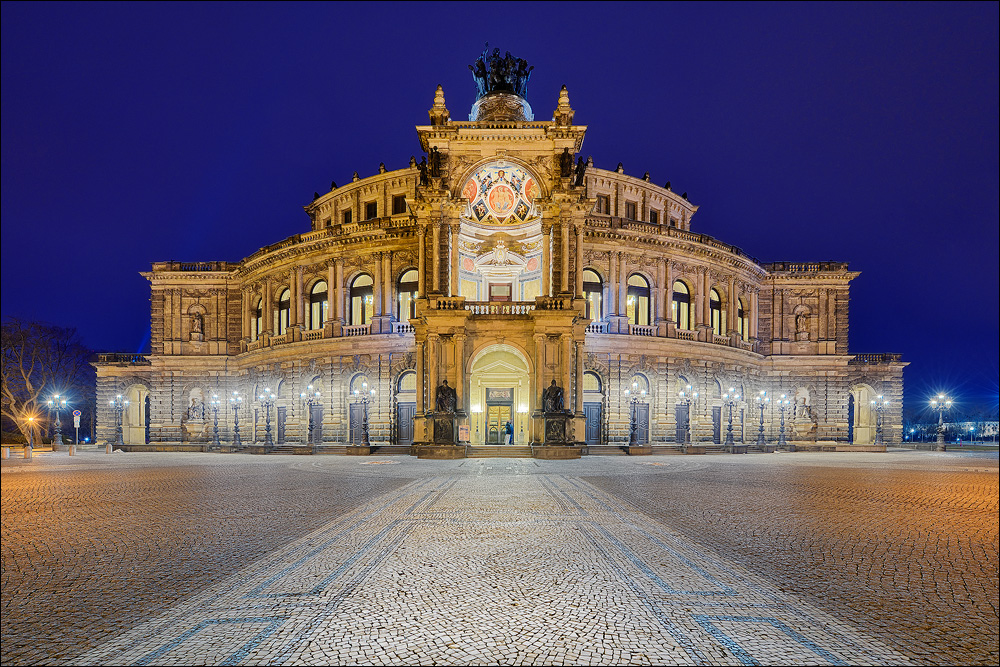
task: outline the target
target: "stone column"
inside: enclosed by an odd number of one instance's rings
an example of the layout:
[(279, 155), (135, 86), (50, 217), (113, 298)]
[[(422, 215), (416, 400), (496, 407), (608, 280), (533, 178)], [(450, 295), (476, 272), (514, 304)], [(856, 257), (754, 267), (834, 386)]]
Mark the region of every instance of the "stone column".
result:
[(298, 300), (296, 276), (296, 270), (293, 268), (288, 275), (288, 288), (290, 293), (289, 304), (288, 327), (289, 330), (298, 323), (297, 316), (298, 306)]
[(335, 277), (335, 263), (330, 261), (327, 265), (327, 296), (328, 302), (326, 323), (332, 322), (336, 317), (335, 293), (334, 289), (336, 284)]
[(244, 287), (241, 291), (243, 320), (242, 325), (243, 338), (249, 340), (251, 336), (251, 312), (250, 308), (251, 294), (249, 288)]
[(610, 255), (610, 260), (608, 276), (608, 302), (607, 307), (609, 316), (614, 316), (618, 315), (618, 278), (620, 258), (620, 253), (612, 252)]
[(577, 298), (583, 298), (584, 245), (584, 226), (581, 224), (576, 227), (576, 260), (575, 283), (575, 292)]
[(344, 273), (344, 268), (343, 259), (337, 258), (335, 261), (336, 285), (336, 295), (337, 293), (335, 308), (336, 318), (342, 325), (345, 321), (345, 296)]
[(455, 374), (456, 410), (465, 410), (465, 376), (464, 353), (466, 336), (463, 334), (455, 334), (453, 337), (453, 346), (455, 358)]
[(654, 316), (653, 323), (658, 324), (666, 318), (666, 311), (665, 300), (667, 292), (666, 281), (666, 263), (664, 259), (660, 258), (657, 263), (657, 276), (658, 288), (656, 288), (654, 300)]
[(383, 313), (389, 315), (393, 315), (393, 294), (394, 292), (392, 284), (392, 262), (391, 264), (392, 253), (386, 251), (383, 255), (383, 292), (384, 300)]
[(298, 266), (295, 270), (295, 274), (296, 286), (295, 290), (296, 296), (295, 307), (297, 312), (296, 317), (296, 323), (301, 326), (305, 326), (305, 303), (307, 299), (304, 286), (304, 270), (302, 266)]
[(425, 388), (425, 366), (424, 359), (425, 343), (419, 340), (416, 344), (416, 380), (417, 384), (416, 401), (416, 415), (424, 415), (426, 402), (425, 397), (426, 386)]
[(552, 260), (551, 255), (550, 245), (551, 225), (543, 221), (542, 226), (542, 290), (541, 292), (543, 296), (551, 296), (551, 264)]
[(583, 415), (584, 378), (584, 343), (580, 341), (575, 342), (576, 362), (576, 373), (577, 379), (576, 384), (575, 411), (578, 416)]
[(562, 350), (560, 351), (562, 372), (562, 377), (560, 381), (564, 390), (564, 403), (566, 408), (570, 407), (571, 403), (567, 395), (572, 389), (571, 379), (572, 367), (572, 335), (568, 333), (561, 334)]
[(426, 372), (428, 383), (427, 397), (429, 404), (429, 411), (436, 410), (434, 404), (436, 389), (439, 383), (438, 378), (437, 350), (439, 338), (438, 334), (428, 334), (426, 350), (427, 351)]
[(561, 275), (560, 290), (563, 294), (569, 292), (569, 254), (570, 250), (569, 239), (570, 229), (569, 222), (563, 218), (560, 224), (561, 250), (562, 255), (561, 260)]
[(440, 293), (440, 223), (434, 221), (432, 231), (432, 290)]
[(459, 240), (459, 223), (452, 223), (449, 225), (450, 231), (450, 256), (451, 254), (449, 287), (450, 295), (454, 297), (459, 295), (459, 264), (460, 256), (458, 244)]
[(267, 278), (265, 282), (265, 291), (264, 302), (262, 306), (262, 326), (265, 332), (269, 335), (273, 335), (273, 326), (274, 322), (273, 309), (273, 284), (271, 278)]
[(759, 301), (759, 292), (755, 291), (752, 291), (749, 296), (750, 303), (749, 307), (750, 311), (748, 314), (750, 325), (750, 336), (755, 339), (758, 338)]
[(627, 258), (623, 255), (619, 255), (618, 293), (619, 315), (626, 316), (627, 312)]
[(417, 229), (418, 247), (418, 297), (425, 297), (427, 292), (426, 281), (425, 253), (426, 251), (426, 225), (420, 224)]
[[(373, 302), (374, 310), (373, 317), (380, 317), (382, 314), (383, 296), (382, 273), (382, 253), (377, 252), (372, 255), (374, 267), (373, 286)], [(378, 333), (377, 329), (371, 333)]]
[(701, 297), (702, 307), (702, 319), (700, 323), (710, 327), (711, 326), (710, 295), (710, 279), (708, 269), (703, 269), (701, 274), (702, 282), (702, 293)]
[(728, 294), (727, 317), (728, 321), (726, 334), (736, 332), (738, 326), (736, 322), (737, 318), (737, 296), (735, 290), (735, 276), (730, 276), (728, 280)]
[(540, 397), (541, 393), (545, 387), (544, 380), (545, 352), (545, 348), (546, 338), (545, 334), (534, 334), (533, 337), (535, 345), (535, 372), (534, 385), (531, 389), (532, 409), (540, 412), (543, 407), (540, 402)]

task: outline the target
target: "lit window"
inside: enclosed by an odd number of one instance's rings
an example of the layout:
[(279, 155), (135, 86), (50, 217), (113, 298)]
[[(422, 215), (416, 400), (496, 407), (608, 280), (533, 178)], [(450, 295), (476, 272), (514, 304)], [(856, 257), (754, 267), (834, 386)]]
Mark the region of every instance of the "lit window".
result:
[(691, 330), (690, 305), (690, 292), (686, 284), (681, 281), (675, 281), (673, 285), (673, 291), (671, 304), (672, 316), (677, 328), (687, 330)]
[(352, 325), (359, 325), (369, 323), (374, 314), (373, 281), (370, 275), (363, 274), (356, 277), (352, 282), (350, 291), (351, 297), (351, 311), (350, 316)]
[(290, 291), (286, 289), (280, 293), (277, 311), (275, 313), (275, 333), (280, 336), (286, 333), (289, 324), (290, 308)]
[(415, 317), (415, 302), (418, 297), (418, 271), (411, 269), (404, 272), (399, 281), (398, 288), (398, 296), (399, 304), (398, 315), (399, 321), (406, 321)]
[(743, 299), (739, 299), (737, 305), (737, 329), (740, 339), (745, 341), (748, 340), (749, 334), (749, 320)]
[(600, 276), (594, 271), (586, 268), (583, 272), (583, 289), (586, 305), (586, 317), (595, 321), (600, 321), (603, 317), (602, 301), (603, 293), (603, 284)]
[(714, 334), (720, 336), (725, 335), (726, 325), (726, 320), (725, 313), (722, 309), (722, 304), (720, 294), (715, 288), (710, 291), (710, 298), (709, 302), (710, 308), (710, 323)]
[(262, 309), (263, 299), (257, 299), (253, 317), (251, 324), (251, 339), (255, 340), (259, 338), (262, 332)]
[(318, 329), (322, 328), (327, 318), (328, 306), (328, 287), (326, 281), (319, 281), (313, 287), (310, 294), (310, 316), (309, 329)]
[(650, 291), (648, 283), (644, 277), (634, 274), (629, 277), (628, 281), (626, 311), (629, 323), (639, 325), (649, 325), (649, 303)]

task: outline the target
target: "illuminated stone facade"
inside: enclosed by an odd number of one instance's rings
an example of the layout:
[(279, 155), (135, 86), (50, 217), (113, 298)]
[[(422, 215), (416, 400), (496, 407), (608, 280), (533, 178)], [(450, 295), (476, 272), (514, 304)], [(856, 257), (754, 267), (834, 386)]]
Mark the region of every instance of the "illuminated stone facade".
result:
[[(800, 448), (871, 447), (877, 433), (872, 402), (879, 394), (889, 399), (882, 432), (887, 443), (901, 438), (902, 368), (899, 355), (848, 353), (849, 283), (857, 274), (841, 263), (763, 263), (735, 247), (692, 230), (696, 207), (686, 197), (618, 169), (604, 170), (579, 157), (587, 126), (576, 125), (565, 87), (550, 120), (537, 121), (523, 98), (507, 93), (477, 99), (470, 121), (452, 119), (440, 87), (429, 112), (430, 124), (416, 127), (425, 158), (333, 188), (305, 206), (311, 229), (271, 245), (238, 262), (159, 262), (143, 275), (151, 282), (151, 354), (101, 356), (97, 364), (99, 407), (119, 392), (131, 400), (124, 417), (124, 443), (206, 447), (213, 441), (215, 395), (222, 446), (232, 441), (236, 414), (243, 444), (262, 452), (269, 413), (275, 446), (327, 452), (368, 439), (373, 446), (404, 446), (431, 442), (435, 389), (446, 380), (457, 392), (456, 438), (478, 444), (500, 441), (506, 421), (514, 424), (514, 444), (545, 444), (542, 392), (554, 382), (563, 391), (570, 441), (592, 447), (633, 444), (671, 447), (721, 444), (726, 440), (730, 405), (723, 400), (732, 386), (740, 398), (732, 403), (734, 442), (755, 445), (761, 418), (756, 398), (763, 389), (771, 399), (764, 411), (765, 440), (772, 447), (780, 434), (779, 396), (786, 396), (785, 438)], [(99, 419), (99, 439), (115, 439), (114, 414), (107, 407)], [(266, 386), (276, 397), (271, 408), (260, 399)], [(236, 391), (243, 400), (234, 409), (229, 401)]]

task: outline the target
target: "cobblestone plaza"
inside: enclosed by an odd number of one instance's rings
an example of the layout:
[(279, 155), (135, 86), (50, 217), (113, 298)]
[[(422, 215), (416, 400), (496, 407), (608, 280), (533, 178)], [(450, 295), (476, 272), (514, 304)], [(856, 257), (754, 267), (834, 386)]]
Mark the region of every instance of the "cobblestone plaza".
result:
[(867, 454), (786, 453), (749, 456), (588, 457), (569, 462), (498, 458), (431, 461), (402, 456), (365, 457), (124, 453), (85, 452), (70, 459), (63, 451), (2, 462), (2, 662), (9, 664), (996, 664), (998, 660), (998, 455), (903, 451)]

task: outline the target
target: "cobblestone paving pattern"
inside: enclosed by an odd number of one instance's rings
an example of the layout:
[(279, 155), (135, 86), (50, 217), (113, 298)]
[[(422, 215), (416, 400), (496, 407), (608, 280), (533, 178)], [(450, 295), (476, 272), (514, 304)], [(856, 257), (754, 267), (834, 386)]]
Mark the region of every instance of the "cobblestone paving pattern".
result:
[(72, 458), (62, 452), (3, 462), (0, 598), (2, 664), (72, 664), (73, 657), (235, 572), (257, 558), (315, 529), (369, 498), (405, 483), (405, 479), (329, 475), (293, 469), (275, 462), (275, 458), (213, 455), (115, 454), (111, 461), (105, 453), (83, 452)]
[(595, 458), (565, 462), (500, 459), (424, 462), (406, 457), (310, 457), (160, 454), (98, 455), (3, 461), (2, 660), (5, 664), (888, 664), (990, 662), (997, 645), (997, 459), (924, 453)]
[[(697, 463), (656, 456), (656, 475), (587, 477), (589, 482), (803, 599), (839, 618), (848, 619), (921, 664), (998, 664), (998, 480), (996, 455), (910, 454), (894, 453), (870, 459), (817, 459), (813, 454), (716, 457)], [(782, 458), (780, 466), (769, 465), (776, 456)]]

